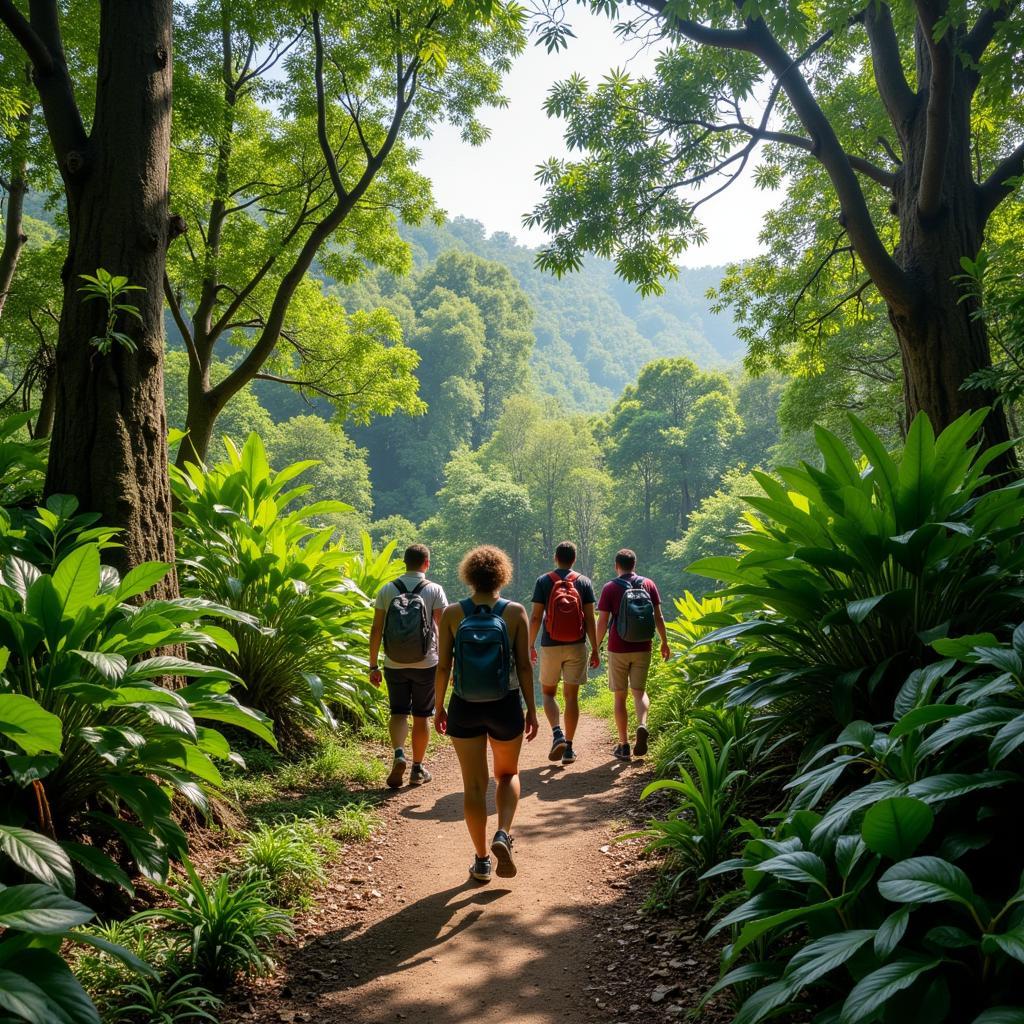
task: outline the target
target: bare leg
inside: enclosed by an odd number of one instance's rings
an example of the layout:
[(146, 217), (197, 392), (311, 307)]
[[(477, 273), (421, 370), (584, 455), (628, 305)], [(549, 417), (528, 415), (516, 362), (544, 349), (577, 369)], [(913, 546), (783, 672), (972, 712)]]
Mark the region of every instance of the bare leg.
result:
[(499, 829), (509, 832), (520, 797), (520, 783), (518, 771), (518, 761), (523, 738), (522, 734), (515, 739), (510, 741), (490, 740), (494, 761), (494, 773), (497, 783), (496, 800)]
[(557, 701), (557, 686), (554, 688), (543, 688), (543, 708), (547, 719), (553, 730), (560, 725), (560, 710)]
[(392, 714), (389, 720), (389, 732), (393, 748), (404, 748), (405, 743), (408, 732), (408, 716), (404, 714), (400, 715)]
[(422, 717), (413, 717), (412, 736), (413, 759), (414, 763), (421, 763), (425, 755), (429, 738), (429, 719)]
[(628, 725), (627, 696), (626, 691), (613, 691), (614, 705), (614, 717), (619, 739), (620, 745), (628, 742)]
[[(646, 728), (648, 713), (650, 705), (650, 699), (645, 690), (641, 690), (631, 689), (638, 728), (641, 726)], [(623, 694), (623, 705), (625, 708), (625, 694)]]
[(577, 727), (580, 715), (579, 704), (579, 687), (564, 684), (565, 708), (565, 733), (567, 740), (571, 743)]
[(486, 838), (487, 815), (486, 797), (489, 780), (487, 757), (487, 741), (485, 736), (470, 739), (452, 738), (459, 761), (464, 785), (464, 817), (476, 854), (481, 857), (489, 856)]

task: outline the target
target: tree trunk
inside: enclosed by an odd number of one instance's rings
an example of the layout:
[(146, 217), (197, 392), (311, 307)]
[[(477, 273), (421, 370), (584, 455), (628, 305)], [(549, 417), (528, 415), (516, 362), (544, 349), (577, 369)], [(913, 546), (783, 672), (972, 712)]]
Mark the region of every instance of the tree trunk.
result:
[[(170, 0), (143, 0), (130, 4), (106, 1), (101, 4), (96, 104), (92, 130), (83, 152), (71, 152), (62, 163), (68, 199), (69, 249), (63, 273), (64, 299), (57, 350), (55, 418), (45, 493), (68, 493), (77, 497), (82, 508), (100, 513), (104, 522), (119, 528), (121, 545), (112, 555), (122, 571), (147, 560), (175, 562), (167, 465), (167, 431), (163, 387), (163, 280), (170, 229), (168, 210), (168, 175), (172, 88), (172, 5)], [(102, 301), (83, 301), (81, 274), (95, 274), (98, 267), (125, 277), (145, 290), (129, 293), (126, 300), (138, 306), (141, 322), (123, 316), (116, 327), (133, 338), (135, 352), (115, 341), (109, 354), (102, 354), (91, 341), (104, 334), (106, 310)], [(154, 592), (164, 597), (178, 593), (174, 571)]]
[[(924, 217), (920, 210), (927, 134), (927, 91), (921, 94), (913, 120), (907, 125), (904, 149), (905, 159), (897, 176), (894, 207), (900, 223), (900, 241), (893, 255), (916, 284), (919, 298), (914, 306), (903, 308), (889, 303), (889, 315), (899, 343), (903, 370), (907, 423), (919, 412), (926, 412), (937, 432), (966, 412), (993, 404), (996, 396), (987, 390), (961, 386), (973, 373), (992, 365), (985, 324), (976, 314), (976, 303), (965, 299), (955, 280), (962, 272), (960, 257), (976, 258), (983, 243), (984, 221), (971, 167), (970, 92), (967, 71), (956, 62), (951, 96), (949, 136), (943, 173), (941, 203), (935, 216)], [(981, 431), (985, 444), (998, 444), (1010, 437), (1003, 409), (994, 407)], [(928, 81), (931, 72), (927, 44), (918, 39), (919, 80)]]
[(200, 465), (205, 461), (208, 451), (217, 417), (221, 409), (214, 404), (210, 397), (208, 381), (208, 369), (201, 373), (190, 366), (188, 382), (188, 399), (185, 424), (186, 436), (182, 439), (175, 461), (176, 465), (182, 469), (189, 463)]
[(28, 146), (30, 127), (30, 114), (24, 114), (18, 118), (18, 128), (11, 146), (11, 162), (7, 206), (5, 215), (3, 244), (0, 250), (0, 315), (12, 286), (19, 257), (27, 239), (24, 233), (23, 210), (25, 194), (27, 190)]
[(54, 422), (56, 391), (54, 372), (50, 372), (42, 383), (42, 390), (37, 418), (32, 430), (32, 437), (38, 439), (48, 438), (52, 434)]

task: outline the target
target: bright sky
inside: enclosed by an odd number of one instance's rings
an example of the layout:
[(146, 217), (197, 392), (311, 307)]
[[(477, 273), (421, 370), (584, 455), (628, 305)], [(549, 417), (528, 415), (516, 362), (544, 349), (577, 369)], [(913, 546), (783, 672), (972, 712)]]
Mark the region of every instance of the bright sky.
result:
[[(640, 75), (652, 65), (652, 54), (644, 52), (629, 62), (634, 50), (613, 35), (611, 22), (579, 8), (571, 21), (576, 36), (567, 49), (553, 56), (531, 42), (506, 81), (505, 92), (510, 101), (508, 109), (485, 112), (484, 120), (492, 132), (491, 138), (482, 148), (464, 145), (457, 130), (443, 127), (421, 146), (423, 153), (421, 168), (433, 182), (436, 199), (451, 217), (462, 215), (481, 221), (489, 232), (506, 231), (530, 246), (545, 241), (541, 231), (522, 228), (522, 215), (531, 210), (543, 194), (534, 177), (535, 167), (550, 156), (565, 155), (561, 122), (547, 118), (542, 108), (550, 83), (579, 71), (593, 84), (612, 68), (628, 64), (630, 70)], [(720, 264), (753, 256), (758, 250), (757, 238), (762, 215), (779, 196), (754, 189), (749, 168), (746, 175), (698, 211), (709, 233), (708, 244), (685, 252), (681, 262), (689, 266)]]

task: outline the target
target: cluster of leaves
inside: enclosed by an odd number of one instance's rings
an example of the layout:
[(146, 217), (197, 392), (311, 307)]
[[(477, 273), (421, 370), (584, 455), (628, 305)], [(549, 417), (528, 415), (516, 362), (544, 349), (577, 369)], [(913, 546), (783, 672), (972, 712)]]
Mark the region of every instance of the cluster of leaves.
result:
[(308, 488), (287, 486), (316, 462), (297, 462), (276, 473), (270, 466), (261, 439), (253, 433), (240, 450), (226, 440), (227, 459), (210, 467), (189, 466), (173, 472), (183, 592), (233, 608), (237, 617), (227, 625), (231, 641), (212, 653), (219, 665), (237, 679), (247, 702), (273, 716), (278, 737), (287, 744), (298, 742), (319, 722), (334, 723), (338, 708), (355, 721), (378, 713), (378, 696), (365, 681), (367, 633), (372, 616), (371, 600), (350, 577), (357, 559), (332, 540), (334, 528), (320, 518), (351, 510), (343, 502), (322, 502), (295, 507)]
[[(997, 452), (970, 443), (984, 413), (963, 417), (936, 438), (924, 416), (915, 420), (903, 451), (893, 454), (857, 419), (851, 426), (864, 454), (858, 463), (832, 433), (818, 430), (823, 467), (780, 468), (777, 479), (758, 475), (767, 497), (748, 499), (754, 511), (738, 557), (710, 559), (693, 568), (726, 582), (724, 603), (688, 630), (714, 670), (701, 695), (711, 708), (693, 713), (684, 728), (697, 738), (679, 779), (658, 783), (683, 797), (678, 812), (649, 830), (691, 875), (700, 869), (702, 894), (739, 872), (741, 887), (718, 900), (725, 909), (710, 936), (726, 935), (722, 979), (707, 995), (733, 990), (738, 1024), (794, 1012), (822, 1024), (1019, 1020), (1024, 892), (1012, 816), (1024, 788), (1024, 642), (1020, 598), (1022, 518), (1016, 482), (995, 482), (984, 473)], [(752, 805), (742, 790), (749, 777), (782, 769), (790, 776), (782, 809)], [(739, 855), (711, 866), (709, 853), (741, 843)], [(792, 758), (794, 737), (803, 741), (803, 755)]]

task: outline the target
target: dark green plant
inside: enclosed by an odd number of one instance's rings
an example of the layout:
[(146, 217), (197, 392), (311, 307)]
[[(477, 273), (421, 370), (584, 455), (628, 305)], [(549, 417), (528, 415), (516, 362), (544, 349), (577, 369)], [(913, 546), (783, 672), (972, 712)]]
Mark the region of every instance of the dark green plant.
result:
[(0, 420), (0, 504), (4, 510), (0, 515), (0, 519), (8, 515), (7, 508), (19, 504), (42, 493), (49, 439), (34, 439), (28, 436), (27, 429), (36, 415), (30, 411), (12, 415)]
[(93, 918), (92, 910), (51, 887), (39, 884), (23, 884), (9, 887), (0, 885), (0, 1006), (5, 1024), (100, 1024), (100, 1018), (94, 1005), (60, 954), (63, 943), (82, 943), (99, 948), (123, 962), (141, 978), (154, 973), (149, 966), (126, 949), (108, 942), (98, 935), (79, 929)]
[(319, 823), (294, 819), (288, 821), (260, 825), (254, 830), (245, 834), (240, 854), (240, 872), (243, 878), (259, 881), (265, 885), (269, 899), (278, 905), (287, 907), (304, 904), (312, 891), (325, 881), (324, 860), (325, 846), (336, 852), (337, 844), (332, 840), (329, 831), (320, 833)]
[(80, 275), (85, 283), (78, 289), (85, 297), (84, 301), (100, 301), (106, 306), (106, 316), (103, 335), (90, 338), (90, 344), (102, 355), (108, 355), (116, 343), (131, 352), (136, 352), (137, 345), (130, 335), (116, 329), (119, 317), (128, 316), (142, 323), (142, 315), (138, 307), (123, 300), (128, 293), (134, 291), (145, 291), (145, 287), (130, 284), (126, 276), (112, 274), (100, 267), (94, 275), (84, 274)]
[(757, 983), (737, 1014), (735, 1024), (755, 1024), (781, 1009), (816, 1008), (819, 1020), (854, 1024), (903, 1021), (929, 1023), (1017, 1020), (1024, 1011), (1024, 889), (1017, 820), (1024, 793), (1024, 628), (1017, 628), (1010, 644), (1000, 645), (992, 635), (935, 641), (934, 646), (948, 657), (910, 675), (894, 701), (894, 722), (853, 722), (815, 756), (791, 784), (792, 809), (774, 833), (763, 833), (747, 842), (741, 857), (715, 867), (706, 878), (741, 870), (744, 882), (740, 902), (711, 931), (732, 934), (724, 955), (725, 975), (717, 988)]
[(274, 964), (269, 948), (276, 938), (294, 934), (290, 914), (268, 902), (266, 883), (252, 879), (236, 883), (229, 873), (222, 874), (208, 885), (201, 879), (190, 862), (184, 860), (186, 876), (161, 889), (172, 905), (139, 913), (133, 920), (165, 922), (178, 951), (179, 958), (202, 984), (216, 992), (223, 992), (239, 975), (258, 976), (268, 973)]
[(198, 975), (190, 974), (172, 980), (165, 985), (144, 978), (121, 986), (120, 995), (127, 1001), (110, 1014), (110, 1020), (119, 1024), (182, 1024), (201, 1021), (210, 1024), (218, 1024), (220, 1017), (215, 1015), (221, 1004), (221, 1000), (207, 989), (198, 984)]
[[(267, 718), (243, 706), (227, 692), (235, 678), (223, 668), (155, 652), (189, 645), (204, 657), (232, 640), (223, 630), (202, 620), (239, 615), (199, 599), (136, 601), (168, 572), (166, 564), (144, 563), (122, 578), (101, 563), (98, 543), (75, 546), (49, 574), (14, 556), (6, 558), (0, 578), (0, 752), (5, 758), (0, 774), (0, 792), (9, 822), (0, 849), (17, 865), (30, 871), (40, 861), (38, 831), (57, 837), (67, 857), (102, 879), (131, 889), (128, 877), (101, 849), (106, 839), (117, 837), (143, 874), (157, 880), (166, 876), (169, 856), (185, 853), (185, 837), (171, 813), (174, 794), (205, 810), (208, 790), (218, 791), (224, 782), (215, 761), (235, 758), (224, 735), (203, 722), (227, 723), (275, 743)], [(191, 684), (172, 691), (159, 683), (167, 675), (192, 678)], [(70, 864), (54, 867), (53, 885), (70, 875)], [(91, 835), (93, 844), (72, 841)]]
[(372, 610), (371, 601), (349, 577), (356, 557), (332, 542), (332, 528), (318, 523), (318, 517), (350, 509), (339, 501), (295, 507), (307, 487), (285, 488), (315, 462), (296, 463), (276, 473), (270, 466), (261, 440), (253, 433), (240, 451), (227, 441), (228, 459), (213, 466), (173, 470), (173, 486), (177, 503), (178, 542), (184, 591), (231, 607), (243, 613), (243, 620), (228, 625), (233, 639), (232, 649), (220, 651), (218, 663), (242, 680), (246, 702), (274, 717), (278, 736), (290, 745), (301, 741), (320, 723), (334, 724), (338, 708), (356, 720), (379, 712), (379, 695), (366, 681), (365, 665)]
[(766, 495), (745, 499), (761, 516), (750, 520), (750, 531), (736, 538), (741, 556), (708, 558), (690, 568), (723, 581), (733, 622), (708, 634), (697, 645), (733, 644), (734, 662), (705, 688), (704, 700), (786, 711), (806, 736), (858, 717), (881, 722), (891, 715), (897, 688), (911, 671), (927, 666), (936, 657), (928, 643), (939, 637), (973, 632), (1014, 612), (1024, 555), (1020, 541), (1024, 504), (1019, 498), (1024, 481), (993, 482), (984, 470), (1007, 446), (982, 450), (970, 442), (985, 417), (984, 410), (961, 417), (936, 438), (925, 415), (915, 418), (901, 453), (890, 455), (877, 435), (851, 416), (852, 430), (864, 454), (858, 462), (828, 430), (815, 432), (824, 466), (781, 467), (777, 478), (755, 473)]

